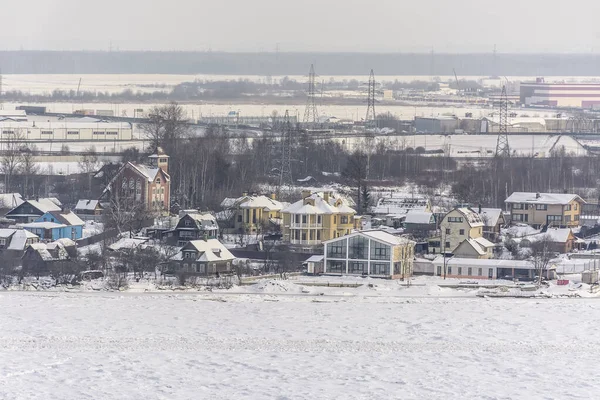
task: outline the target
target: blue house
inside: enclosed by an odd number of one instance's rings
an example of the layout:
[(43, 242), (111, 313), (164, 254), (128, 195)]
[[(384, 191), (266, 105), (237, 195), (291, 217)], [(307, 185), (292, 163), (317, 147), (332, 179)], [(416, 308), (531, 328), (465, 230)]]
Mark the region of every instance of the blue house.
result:
[(53, 241), (64, 238), (75, 240), (82, 238), (84, 222), (74, 212), (54, 211), (49, 211), (44, 214), (31, 223), (23, 224), (23, 228), (39, 236), (41, 240), (51, 240)]

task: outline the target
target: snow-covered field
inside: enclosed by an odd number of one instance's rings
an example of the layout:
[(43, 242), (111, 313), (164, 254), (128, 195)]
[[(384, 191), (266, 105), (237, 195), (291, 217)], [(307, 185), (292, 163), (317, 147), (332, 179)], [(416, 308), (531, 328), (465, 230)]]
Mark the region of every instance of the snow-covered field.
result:
[[(364, 288), (348, 296), (279, 295), (292, 284), (284, 281), (279, 288), (264, 281), (248, 289), (263, 295), (235, 293), (112, 293), (0, 292), (0, 399), (423, 399), (590, 399), (598, 392), (596, 349), (600, 343), (596, 330), (600, 323), (600, 302), (594, 299), (550, 299), (538, 300), (435, 297), (424, 294), (407, 297), (367, 297)], [(382, 283), (392, 292), (397, 283)]]

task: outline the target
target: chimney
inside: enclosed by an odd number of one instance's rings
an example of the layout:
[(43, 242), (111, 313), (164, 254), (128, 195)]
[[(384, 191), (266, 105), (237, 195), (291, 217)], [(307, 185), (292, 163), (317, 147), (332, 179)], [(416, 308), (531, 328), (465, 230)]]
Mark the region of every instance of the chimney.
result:
[(482, 212), (482, 207), (480, 203), (478, 206), (478, 213), (481, 214)]
[(536, 199), (539, 199), (541, 197), (540, 193), (536, 193)]
[(311, 195), (311, 191), (309, 190), (302, 190), (302, 199), (304, 199), (310, 196)]
[(208, 234), (205, 232), (203, 235), (203, 239), (206, 243), (208, 239)]
[(329, 200), (331, 192), (327, 191), (325, 191), (323, 195), (323, 198), (326, 203), (329, 203)]
[(270, 197), (272, 200), (276, 200), (276, 195), (275, 193), (271, 193)]

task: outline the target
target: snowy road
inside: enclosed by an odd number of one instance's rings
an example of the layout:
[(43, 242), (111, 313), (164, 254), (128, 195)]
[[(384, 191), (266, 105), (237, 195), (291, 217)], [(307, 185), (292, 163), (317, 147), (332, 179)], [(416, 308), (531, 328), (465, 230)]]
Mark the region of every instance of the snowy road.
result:
[(600, 318), (600, 302), (582, 300), (450, 299), (428, 298), (332, 298), (317, 302), (314, 297), (230, 295), (161, 295), (0, 293), (0, 399), (425, 399), (545, 399), (594, 399), (599, 389), (597, 366)]

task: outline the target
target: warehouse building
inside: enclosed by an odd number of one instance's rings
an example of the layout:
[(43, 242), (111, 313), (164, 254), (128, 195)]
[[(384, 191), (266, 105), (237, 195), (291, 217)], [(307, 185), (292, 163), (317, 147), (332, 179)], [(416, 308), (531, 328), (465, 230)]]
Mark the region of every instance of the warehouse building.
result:
[(77, 118), (54, 118), (30, 116), (26, 119), (0, 116), (0, 139), (4, 140), (17, 137), (23, 140), (67, 140), (82, 141), (80, 140), (92, 141), (96, 140), (100, 141), (113, 140), (117, 141), (126, 140), (132, 140), (133, 136), (133, 127), (131, 123), (127, 122), (109, 122), (99, 119), (89, 117)]
[(600, 83), (546, 83), (543, 78), (539, 78), (534, 82), (523, 82), (520, 86), (520, 101), (522, 105), (557, 107), (594, 108), (600, 107)]

